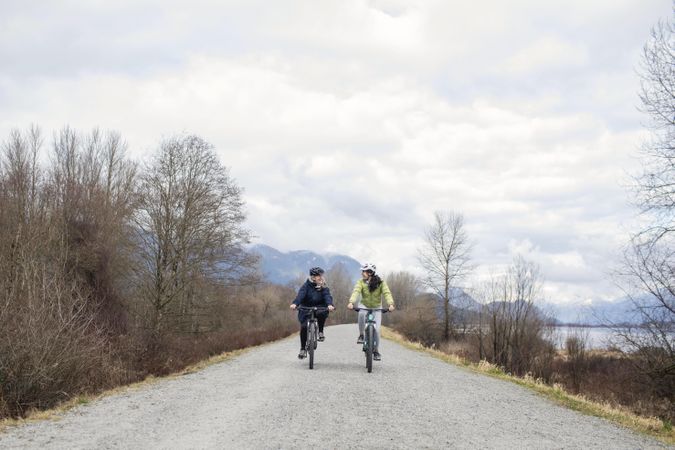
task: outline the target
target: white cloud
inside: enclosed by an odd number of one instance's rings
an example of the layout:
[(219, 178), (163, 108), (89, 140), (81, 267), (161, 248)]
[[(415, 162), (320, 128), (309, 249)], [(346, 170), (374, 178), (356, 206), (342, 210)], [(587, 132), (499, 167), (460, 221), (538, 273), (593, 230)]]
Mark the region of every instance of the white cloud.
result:
[(589, 63), (589, 57), (587, 49), (580, 43), (576, 44), (571, 44), (556, 37), (547, 36), (540, 39), (520, 50), (510, 58), (506, 65), (506, 69), (516, 74), (556, 70), (563, 70), (578, 69)]

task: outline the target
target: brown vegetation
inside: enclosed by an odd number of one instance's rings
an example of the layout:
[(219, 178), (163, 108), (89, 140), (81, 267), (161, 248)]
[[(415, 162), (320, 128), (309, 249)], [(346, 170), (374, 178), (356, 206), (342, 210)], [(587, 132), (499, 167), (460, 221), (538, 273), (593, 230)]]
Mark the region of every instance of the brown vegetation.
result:
[(517, 257), (504, 275), (488, 280), (477, 293), (482, 304), (479, 309), (478, 337), (479, 357), (504, 368), (507, 372), (519, 375), (529, 373), (534, 377), (549, 381), (551, 375), (550, 366), (556, 348), (549, 338), (550, 330), (547, 318), (535, 304), (541, 289), (541, 282), (538, 266), (521, 258)]
[(565, 387), (568, 391), (582, 395), (592, 400), (627, 407), (635, 413), (647, 417), (659, 417), (666, 423), (673, 423), (675, 419), (675, 400), (672, 393), (668, 394), (653, 390), (651, 381), (641, 371), (637, 370), (634, 364), (634, 356), (622, 354), (621, 352), (589, 351), (581, 359), (579, 355), (572, 355), (565, 351), (556, 355), (552, 365), (553, 376), (552, 381)]
[(249, 234), (242, 226), (244, 217), (240, 191), (216, 157), (212, 147), (194, 135), (164, 141), (150, 164), (142, 169), (125, 157), (126, 146), (118, 134), (95, 131), (84, 135), (66, 127), (55, 135), (48, 156), (42, 153), (44, 141), (38, 128), (32, 127), (24, 132), (14, 131), (2, 144), (0, 158), (0, 397), (0, 417), (24, 415), (29, 409), (49, 407), (67, 398), (135, 381), (151, 374), (165, 374), (212, 355), (289, 335), (297, 326), (286, 305), (295, 294), (287, 288), (260, 283), (255, 274), (256, 264), (243, 249)]
[(389, 325), (410, 340), (473, 363), (486, 363), (508, 374), (535, 379), (552, 386), (561, 385), (568, 392), (578, 394), (595, 401), (628, 408), (635, 413), (647, 417), (659, 417), (666, 425), (675, 421), (675, 386), (661, 377), (657, 383), (643, 367), (646, 356), (639, 352), (604, 351), (588, 350), (588, 335), (582, 330), (567, 337), (562, 350), (556, 348), (553, 332), (548, 319), (536, 305), (535, 299), (540, 286), (537, 267), (521, 258), (517, 258), (503, 276), (494, 277), (473, 293), (481, 302), (470, 311), (455, 309), (451, 314), (451, 339), (444, 339), (444, 319), (438, 296), (422, 293), (412, 274), (404, 287), (401, 283), (392, 283), (398, 292), (414, 291), (413, 300), (402, 303), (397, 313), (391, 315)]
[(337, 263), (326, 272), (326, 279), (330, 289), (336, 309), (330, 313), (330, 323), (334, 324), (345, 323), (349, 323), (355, 321), (355, 314), (351, 311), (347, 309), (347, 303), (352, 293), (353, 285), (348, 272), (343, 263)]
[[(538, 344), (528, 350), (527, 365), (521, 365), (522, 372), (509, 371), (505, 366), (494, 364), (506, 373), (522, 376), (532, 377), (552, 386), (561, 385), (569, 392), (582, 395), (587, 398), (598, 402), (627, 407), (636, 414), (646, 417), (660, 417), (666, 424), (675, 422), (675, 385), (654, 384), (648, 375), (641, 371), (635, 363), (641, 356), (622, 352), (592, 351), (584, 349), (574, 337), (567, 340), (565, 350), (556, 350), (553, 343), (544, 339)], [(398, 312), (396, 321), (391, 326), (410, 340), (474, 363), (489, 361), (489, 354), (484, 354), (481, 360), (479, 351), (480, 343), (477, 333), (459, 334), (447, 341), (443, 340), (442, 321), (420, 305), (420, 307)]]

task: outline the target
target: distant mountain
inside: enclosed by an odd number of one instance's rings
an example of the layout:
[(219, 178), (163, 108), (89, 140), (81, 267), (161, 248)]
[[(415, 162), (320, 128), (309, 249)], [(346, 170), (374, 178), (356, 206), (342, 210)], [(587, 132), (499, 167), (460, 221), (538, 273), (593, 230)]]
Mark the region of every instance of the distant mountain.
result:
[[(635, 311), (635, 307), (629, 299), (623, 298), (615, 301), (601, 301), (597, 300), (590, 303), (573, 303), (565, 304), (537, 303), (533, 306), (545, 316), (553, 318), (558, 324), (580, 324), (594, 326), (616, 324), (637, 324), (641, 322), (639, 314)], [(451, 304), (455, 310), (455, 314), (470, 314), (480, 308), (480, 304), (469, 294), (459, 288), (453, 288)], [(438, 304), (437, 309), (439, 316), (443, 314), (443, 300), (438, 296), (430, 294), (437, 299)], [(498, 304), (498, 301), (491, 304)]]
[[(480, 309), (480, 304), (469, 294), (462, 289), (456, 287), (450, 289), (450, 299), (449, 303), (453, 318), (460, 323), (470, 323)], [(437, 294), (429, 293), (429, 298), (433, 298), (436, 303), (436, 316), (442, 319), (444, 316), (444, 302), (442, 297)]]
[[(450, 287), (450, 299), (449, 303), (456, 309), (461, 310), (466, 310), (477, 311), (481, 305), (475, 299), (461, 288), (455, 287)], [(440, 313), (444, 310), (444, 304), (443, 299), (440, 295), (434, 294), (429, 294), (438, 304), (437, 308)]]
[(597, 300), (589, 303), (551, 304), (547, 305), (553, 315), (560, 323), (594, 325), (632, 323), (640, 323), (639, 314), (635, 311), (635, 307), (630, 300), (625, 298), (614, 301), (603, 301)]
[(261, 258), (260, 262), (261, 270), (266, 279), (277, 284), (287, 284), (295, 280), (300, 276), (304, 277), (308, 276), (308, 270), (312, 267), (319, 266), (328, 271), (336, 265), (341, 263), (354, 282), (360, 276), (360, 263), (354, 259), (348, 256), (339, 254), (328, 254), (322, 255), (311, 251), (303, 250), (293, 251), (285, 253), (267, 245), (262, 244), (258, 244), (251, 247), (249, 251), (253, 253), (257, 253)]

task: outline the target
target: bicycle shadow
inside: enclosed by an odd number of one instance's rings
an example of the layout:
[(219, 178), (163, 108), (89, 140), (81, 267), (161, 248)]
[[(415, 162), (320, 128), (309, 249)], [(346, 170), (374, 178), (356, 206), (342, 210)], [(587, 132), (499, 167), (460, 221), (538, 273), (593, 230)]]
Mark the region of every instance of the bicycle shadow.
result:
[[(313, 370), (308, 369), (306, 361), (301, 368), (310, 372), (327, 372), (339, 374), (353, 374), (365, 372), (365, 365), (360, 360), (359, 363), (347, 361), (329, 361), (321, 362), (315, 361)], [(374, 370), (378, 370), (380, 368), (376, 365)]]

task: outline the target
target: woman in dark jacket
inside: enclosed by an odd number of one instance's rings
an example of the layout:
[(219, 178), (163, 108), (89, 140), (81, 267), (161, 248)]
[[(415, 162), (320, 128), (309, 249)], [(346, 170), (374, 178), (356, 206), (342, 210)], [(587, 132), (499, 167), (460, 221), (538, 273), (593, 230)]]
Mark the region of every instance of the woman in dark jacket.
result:
[[(310, 277), (303, 285), (300, 289), (296, 298), (289, 307), (294, 310), (300, 305), (308, 307), (318, 306), (319, 307), (327, 307), (329, 311), (334, 310), (333, 301), (330, 291), (323, 278), (324, 270), (319, 267), (313, 267), (309, 273)], [(306, 358), (306, 352), (305, 347), (307, 339), (307, 317), (309, 313), (305, 311), (298, 311), (298, 319), (301, 325), (300, 337), (301, 345), (300, 352), (297, 357), (301, 359)], [(325, 312), (316, 314), (318, 320), (319, 332), (319, 341), (323, 341), (325, 337), (323, 332), (325, 323), (329, 313)]]

